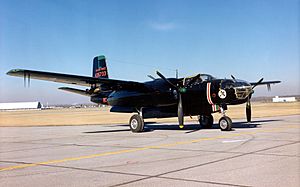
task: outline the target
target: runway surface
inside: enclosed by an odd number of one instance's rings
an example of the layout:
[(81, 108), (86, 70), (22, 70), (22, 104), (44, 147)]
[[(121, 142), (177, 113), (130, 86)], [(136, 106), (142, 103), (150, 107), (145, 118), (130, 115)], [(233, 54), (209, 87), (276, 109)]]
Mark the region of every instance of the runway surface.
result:
[(188, 124), (185, 129), (181, 130), (174, 124), (164, 124), (148, 123), (145, 133), (131, 133), (127, 124), (119, 125), (63, 126), (51, 127), (0, 127), (1, 142), (0, 151), (0, 186), (300, 186), (300, 115), (291, 116), (253, 119), (251, 124), (235, 121), (233, 125), (233, 131), (227, 132), (220, 131), (215, 123), (214, 129), (200, 129), (197, 124)]

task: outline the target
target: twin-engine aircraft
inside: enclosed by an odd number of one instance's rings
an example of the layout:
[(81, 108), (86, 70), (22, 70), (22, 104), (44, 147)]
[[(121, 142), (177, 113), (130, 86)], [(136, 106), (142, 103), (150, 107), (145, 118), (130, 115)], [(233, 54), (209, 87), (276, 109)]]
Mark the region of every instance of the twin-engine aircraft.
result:
[(31, 79), (37, 79), (77, 85), (89, 87), (89, 89), (83, 90), (67, 87), (60, 87), (59, 89), (70, 92), (83, 95), (90, 97), (92, 102), (111, 106), (110, 112), (135, 113), (129, 120), (129, 125), (132, 132), (143, 132), (144, 128), (144, 119), (149, 118), (157, 118), (178, 117), (179, 127), (184, 128), (184, 116), (193, 116), (197, 115), (200, 125), (205, 128), (211, 128), (214, 122), (212, 113), (220, 112), (223, 116), (219, 119), (219, 126), (222, 131), (229, 131), (232, 127), (232, 120), (224, 114), (227, 109), (227, 105), (234, 105), (246, 103), (246, 113), (247, 121), (251, 122), (251, 107), (250, 100), (256, 86), (265, 84), (270, 91), (270, 84), (280, 83), (280, 81), (270, 81), (264, 82), (262, 77), (258, 82), (250, 83), (237, 79), (233, 76), (229, 79), (217, 79), (210, 75), (206, 74), (199, 74), (191, 77), (181, 78), (167, 78), (158, 71), (156, 73), (160, 78), (156, 78), (149, 76), (153, 80), (143, 83), (131, 81), (116, 80), (108, 78), (108, 72), (106, 64), (106, 60), (104, 56), (96, 56), (93, 61), (93, 66), (92, 77), (48, 72), (19, 69), (10, 70), (7, 74), (13, 76), (23, 77), (26, 84), (26, 78)]

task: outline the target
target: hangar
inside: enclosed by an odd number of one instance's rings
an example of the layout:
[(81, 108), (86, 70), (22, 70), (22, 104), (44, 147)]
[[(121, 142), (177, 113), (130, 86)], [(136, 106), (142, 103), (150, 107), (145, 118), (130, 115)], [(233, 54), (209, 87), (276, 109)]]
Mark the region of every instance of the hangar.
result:
[(22, 102), (6, 103), (0, 103), (0, 110), (9, 110), (26, 109), (40, 109), (42, 108), (42, 104), (40, 102), (36, 101), (37, 102)]
[(296, 102), (296, 98), (294, 97), (282, 97), (276, 96), (271, 100), (274, 102)]

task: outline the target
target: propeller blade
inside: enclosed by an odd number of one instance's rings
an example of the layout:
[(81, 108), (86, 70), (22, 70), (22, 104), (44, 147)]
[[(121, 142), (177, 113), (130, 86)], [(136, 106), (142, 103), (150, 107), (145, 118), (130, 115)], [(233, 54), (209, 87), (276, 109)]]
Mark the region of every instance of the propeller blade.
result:
[(232, 75), (231, 74), (231, 78), (236, 82), (236, 78)]
[(248, 95), (248, 100), (246, 104), (246, 112), (247, 122), (251, 122), (251, 107), (250, 98)]
[(182, 102), (182, 98), (180, 93), (179, 94), (178, 110), (178, 117), (179, 127), (182, 128), (184, 127), (184, 116)]
[(161, 78), (172, 87), (176, 89), (177, 91), (178, 89), (179, 88), (172, 83), (158, 71), (156, 71), (157, 75)]
[(147, 75), (150, 79), (155, 80), (155, 78), (151, 75)]
[(252, 88), (253, 89), (263, 81), (263, 78), (262, 78), (256, 83), (255, 84)]
[(269, 84), (267, 84), (267, 87), (268, 91), (271, 91), (271, 85)]
[(26, 73), (24, 71), (24, 88), (26, 88)]

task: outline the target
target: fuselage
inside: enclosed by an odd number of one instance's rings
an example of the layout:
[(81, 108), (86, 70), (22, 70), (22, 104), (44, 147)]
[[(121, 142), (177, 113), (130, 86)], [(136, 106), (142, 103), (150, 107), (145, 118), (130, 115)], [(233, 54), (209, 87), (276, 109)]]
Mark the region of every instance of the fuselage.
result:
[[(245, 81), (232, 79), (216, 79), (210, 76), (207, 80), (200, 79), (182, 79), (168, 78), (169, 81), (181, 88), (181, 93), (183, 102), (184, 114), (187, 115), (201, 115), (214, 113), (219, 111), (220, 106), (229, 105), (241, 104), (246, 102), (253, 92), (251, 85)], [(145, 114), (147, 117), (147, 111), (151, 111), (149, 117), (156, 116), (156, 118), (158, 113), (162, 115), (157, 117), (175, 117), (177, 114), (178, 90), (171, 88), (163, 79), (157, 79), (143, 83), (145, 84), (146, 89), (125, 90), (123, 89), (110, 92), (105, 96), (100, 97), (107, 97), (107, 99), (101, 98), (97, 100), (98, 95), (92, 97), (92, 101), (105, 101), (105, 104), (112, 106), (111, 112), (135, 112), (140, 109), (143, 108)]]

